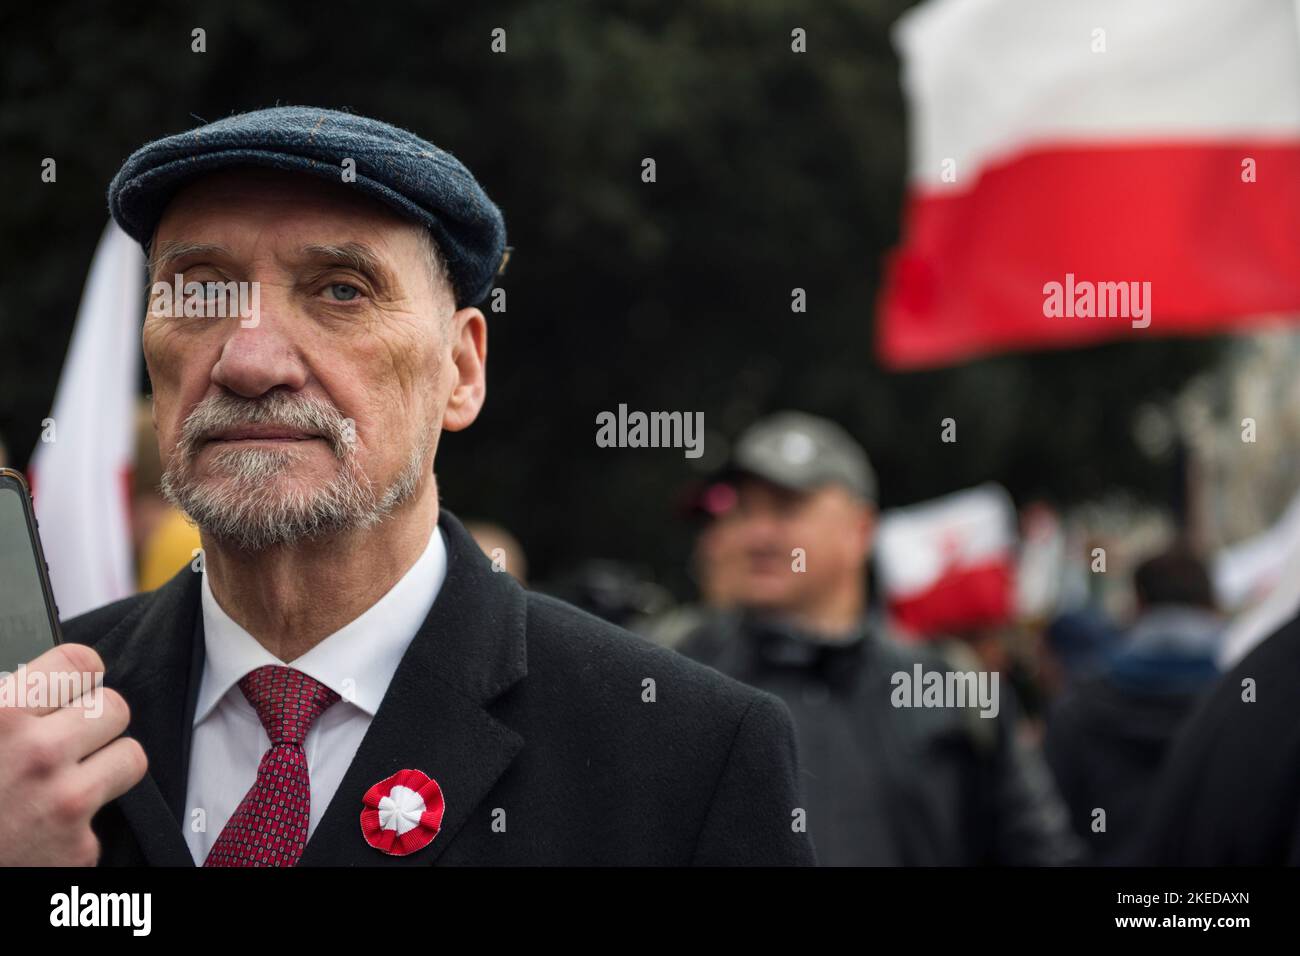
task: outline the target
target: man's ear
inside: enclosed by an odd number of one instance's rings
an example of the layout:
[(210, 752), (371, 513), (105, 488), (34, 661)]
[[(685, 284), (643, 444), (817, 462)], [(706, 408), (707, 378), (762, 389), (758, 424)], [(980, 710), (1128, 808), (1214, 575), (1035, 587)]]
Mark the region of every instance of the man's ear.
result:
[(487, 322), (480, 309), (470, 307), (457, 311), (450, 319), (450, 333), (452, 337), (452, 367), (455, 383), (448, 399), (442, 424), (443, 429), (454, 432), (468, 427), (477, 417), (485, 400), (486, 386)]

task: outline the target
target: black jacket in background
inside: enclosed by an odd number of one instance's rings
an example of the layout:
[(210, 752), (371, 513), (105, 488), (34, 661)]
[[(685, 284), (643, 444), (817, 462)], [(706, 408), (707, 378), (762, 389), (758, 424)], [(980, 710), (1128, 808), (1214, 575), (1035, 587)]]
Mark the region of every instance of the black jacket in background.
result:
[[(497, 573), (459, 522), (444, 509), (438, 519), (448, 544), (447, 577), (430, 612), (408, 649), (350, 766), (305, 849), (299, 865), (421, 866), (428, 865), (810, 864), (816, 862), (809, 837), (791, 826), (798, 806), (796, 756), (791, 718), (781, 703), (555, 600), (523, 590), (507, 573)], [(186, 568), (160, 589), (97, 609), (63, 624), (65, 640), (93, 645), (106, 663), (105, 683), (121, 692), (132, 710), (128, 733), (141, 742), (151, 765), (145, 780), (100, 811), (91, 823), (102, 845), (101, 865), (194, 865), (180, 828), (193, 818), (185, 801), (192, 724), (204, 655), (199, 575)], [(390, 856), (367, 845), (361, 830), (362, 797), (369, 787), (402, 769), (421, 770), (439, 783), (446, 802), (441, 831), (428, 846), (407, 856)], [(646, 680), (654, 681), (655, 703), (643, 701)], [(506, 832), (493, 831), (498, 808), (505, 813)]]
[[(1123, 643), (1108, 656), (1101, 673), (1070, 688), (1051, 710), (1043, 750), (1070, 810), (1074, 828), (1089, 848), (1092, 862), (1102, 865), (1139, 865), (1148, 825), (1147, 814), (1155, 785), (1171, 745), (1198, 702), (1208, 693), (1220, 676), (1214, 665), (1213, 652), (1223, 631), (1219, 617), (1193, 608), (1159, 607), (1142, 615)], [(1105, 810), (1105, 830), (1094, 830), (1096, 809)]]
[(798, 736), (802, 784), (808, 808), (808, 827), (823, 865), (1050, 865), (1080, 862), (1083, 848), (1070, 829), (1067, 813), (1041, 757), (1015, 740), (1010, 685), (1000, 681), (1001, 716), (986, 719), (970, 708), (897, 708), (891, 705), (892, 675), (921, 663), (926, 671), (977, 670), (978, 660), (954, 661), (933, 646), (900, 643), (866, 621), (857, 639), (836, 642), (816, 641), (787, 627), (749, 615), (717, 614), (682, 643), (681, 650), (737, 679), (782, 698), (792, 712)]
[[(1263, 642), (1218, 683), (1182, 730), (1171, 751), (1153, 804), (1146, 862), (1157, 865), (1300, 865), (1300, 621), (1298, 617)], [(1256, 701), (1244, 702), (1242, 682), (1248, 677), (1255, 682)]]

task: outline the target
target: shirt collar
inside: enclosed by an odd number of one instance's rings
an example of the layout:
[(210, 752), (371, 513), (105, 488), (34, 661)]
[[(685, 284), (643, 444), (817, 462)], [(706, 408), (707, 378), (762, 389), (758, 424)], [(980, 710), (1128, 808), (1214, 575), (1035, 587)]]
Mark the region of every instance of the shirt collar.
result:
[[(447, 551), (441, 530), (435, 525), (425, 550), (403, 577), (378, 601), (350, 623), (329, 636), (289, 665), (315, 679), (373, 717), (405, 652), (430, 611), (447, 573)], [(202, 582), (201, 603), (204, 632), (205, 660), (193, 725), (198, 726), (243, 676), (264, 665), (284, 665), (222, 609), (213, 595), (205, 569)]]

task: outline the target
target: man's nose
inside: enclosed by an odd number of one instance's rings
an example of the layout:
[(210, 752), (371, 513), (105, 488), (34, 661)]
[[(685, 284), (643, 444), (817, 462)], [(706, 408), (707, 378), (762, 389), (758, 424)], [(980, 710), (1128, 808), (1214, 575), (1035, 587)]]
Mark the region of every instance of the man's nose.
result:
[(212, 371), (212, 381), (244, 397), (255, 398), (281, 385), (295, 391), (304, 387), (308, 378), (307, 370), (294, 344), (285, 307), (268, 301), (264, 287), (259, 310), (250, 319), (237, 317), (218, 320), (230, 323), (230, 330), (223, 344), (220, 356)]
[(739, 519), (741, 526), (741, 534), (749, 547), (758, 548), (769, 546), (778, 535), (779, 525), (776, 515), (768, 509), (755, 508), (749, 510)]

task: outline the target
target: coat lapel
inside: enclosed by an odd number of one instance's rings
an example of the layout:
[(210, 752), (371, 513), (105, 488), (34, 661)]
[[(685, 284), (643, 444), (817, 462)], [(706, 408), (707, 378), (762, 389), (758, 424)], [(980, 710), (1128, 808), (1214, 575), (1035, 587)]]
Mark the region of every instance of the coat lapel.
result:
[(150, 865), (189, 866), (195, 865), (181, 831), (193, 717), (204, 654), (199, 607), (200, 576), (186, 567), (144, 603), (142, 613), (131, 615), (94, 644), (105, 663), (105, 684), (122, 693), (132, 712), (127, 734), (140, 741), (149, 759), (149, 772), (141, 782), (116, 801)]
[[(428, 865), (439, 857), (523, 747), (523, 737), (488, 713), (487, 704), (526, 675), (525, 593), (508, 574), (496, 572), (458, 520), (444, 509), (438, 519), (447, 543), (448, 566), (445, 580), (431, 611), (405, 653), (382, 702), (340, 786), (304, 850), (299, 865)], [(391, 856), (368, 846), (359, 825), (363, 796), (370, 787), (402, 769), (418, 769), (439, 782), (446, 803), (440, 832), (428, 846), (407, 856)]]
[[(525, 593), (508, 574), (496, 572), (458, 520), (444, 509), (438, 520), (447, 542), (448, 572), (432, 609), (408, 648), (344, 778), (307, 845), (298, 865), (426, 865), (437, 859), (523, 747), (523, 737), (490, 715), (485, 706), (526, 674)], [(132, 714), (128, 733), (141, 742), (151, 762), (147, 776), (117, 801), (150, 865), (194, 866), (182, 829), (192, 727), (204, 657), (199, 575), (186, 568), (159, 590), (141, 612), (128, 617), (95, 644), (106, 663), (106, 683), (127, 698)], [(445, 811), (439, 834), (426, 848), (404, 857), (386, 855), (366, 844), (360, 827), (361, 799), (369, 787), (402, 769), (419, 769), (437, 781), (444, 793)]]

